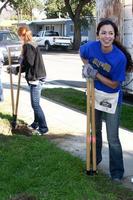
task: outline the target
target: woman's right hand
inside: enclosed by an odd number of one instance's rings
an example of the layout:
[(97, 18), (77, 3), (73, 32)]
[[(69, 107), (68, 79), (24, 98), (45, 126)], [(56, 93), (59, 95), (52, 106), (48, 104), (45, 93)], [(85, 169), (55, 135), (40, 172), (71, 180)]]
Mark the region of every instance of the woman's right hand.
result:
[(7, 67), (7, 72), (10, 73), (17, 75), (18, 73), (18, 66), (16, 67), (11, 66)]
[(83, 64), (82, 73), (83, 78), (88, 78), (86, 79), (90, 78), (95, 79), (96, 78), (96, 74), (99, 72), (95, 69), (89, 64), (85, 64), (84, 66)]

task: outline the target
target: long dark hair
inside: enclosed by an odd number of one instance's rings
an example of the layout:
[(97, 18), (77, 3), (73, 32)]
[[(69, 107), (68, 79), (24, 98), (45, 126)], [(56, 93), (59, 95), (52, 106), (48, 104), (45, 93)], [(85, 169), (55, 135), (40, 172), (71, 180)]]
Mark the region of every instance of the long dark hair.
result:
[(99, 32), (102, 26), (107, 25), (111, 25), (113, 27), (115, 35), (115, 39), (113, 43), (115, 45), (124, 53), (127, 59), (126, 71), (132, 71), (133, 69), (133, 61), (131, 55), (128, 51), (125, 46), (124, 46), (116, 39), (119, 35), (118, 29), (116, 25), (113, 21), (110, 20), (112, 19), (104, 19), (100, 22), (99, 23), (97, 27), (97, 31), (96, 33), (98, 37), (99, 33)]

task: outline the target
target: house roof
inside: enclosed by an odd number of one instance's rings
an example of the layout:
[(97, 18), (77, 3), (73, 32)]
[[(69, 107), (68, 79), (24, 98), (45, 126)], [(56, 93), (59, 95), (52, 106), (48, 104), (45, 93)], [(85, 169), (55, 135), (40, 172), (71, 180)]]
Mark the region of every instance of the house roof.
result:
[(53, 19), (48, 19), (38, 20), (34, 20), (28, 23), (31, 24), (48, 24), (52, 23), (57, 24), (64, 23), (68, 21), (72, 21), (71, 20), (69, 17), (68, 19), (64, 18), (57, 18)]

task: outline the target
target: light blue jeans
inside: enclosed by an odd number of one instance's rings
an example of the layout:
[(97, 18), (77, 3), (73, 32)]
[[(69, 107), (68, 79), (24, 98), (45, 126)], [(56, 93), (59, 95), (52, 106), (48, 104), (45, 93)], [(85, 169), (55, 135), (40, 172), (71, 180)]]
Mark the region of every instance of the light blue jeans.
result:
[(102, 122), (103, 116), (106, 124), (107, 136), (107, 137), (109, 148), (109, 165), (110, 173), (112, 178), (117, 178), (121, 179), (123, 177), (124, 171), (123, 157), (122, 153), (122, 149), (121, 144), (119, 138), (119, 123), (120, 119), (121, 107), (119, 104), (116, 109), (116, 110), (115, 114), (106, 113), (98, 110), (95, 110), (96, 124), (96, 145), (97, 161), (97, 165), (102, 159)]
[(34, 122), (32, 124), (34, 128), (37, 128), (38, 127), (40, 132), (42, 132), (42, 133), (47, 131), (48, 128), (47, 125), (44, 113), (40, 105), (40, 100), (41, 94), (42, 84), (40, 81), (38, 85), (35, 85), (29, 84), (30, 90), (31, 105), (33, 109), (34, 113)]

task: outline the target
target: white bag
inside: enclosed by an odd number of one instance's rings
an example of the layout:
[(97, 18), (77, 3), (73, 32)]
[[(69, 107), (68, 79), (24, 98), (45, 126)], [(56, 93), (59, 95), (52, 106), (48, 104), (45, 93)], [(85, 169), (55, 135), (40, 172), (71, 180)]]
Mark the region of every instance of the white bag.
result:
[(119, 93), (120, 92), (112, 93), (108, 93), (95, 89), (95, 109), (105, 112), (113, 114), (115, 113), (118, 101)]

